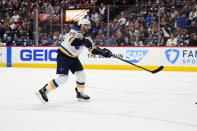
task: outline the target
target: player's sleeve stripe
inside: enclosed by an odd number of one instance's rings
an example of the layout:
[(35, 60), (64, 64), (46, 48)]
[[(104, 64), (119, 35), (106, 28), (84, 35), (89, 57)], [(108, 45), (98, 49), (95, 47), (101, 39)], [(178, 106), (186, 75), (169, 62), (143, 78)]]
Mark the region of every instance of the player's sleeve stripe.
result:
[(72, 37), (69, 39), (70, 44), (74, 43), (72, 42), (77, 38)]
[(60, 47), (70, 55), (73, 56), (68, 50), (61, 45)]
[(90, 48), (90, 53), (92, 54), (93, 49), (94, 51), (94, 46), (91, 50)]
[(85, 85), (85, 82), (75, 82), (79, 85)]
[(69, 41), (74, 38), (75, 37), (71, 37), (69, 40)]
[(67, 51), (60, 47), (59, 50), (65, 54), (66, 55), (73, 58), (78, 58), (78, 56), (74, 56), (68, 53)]

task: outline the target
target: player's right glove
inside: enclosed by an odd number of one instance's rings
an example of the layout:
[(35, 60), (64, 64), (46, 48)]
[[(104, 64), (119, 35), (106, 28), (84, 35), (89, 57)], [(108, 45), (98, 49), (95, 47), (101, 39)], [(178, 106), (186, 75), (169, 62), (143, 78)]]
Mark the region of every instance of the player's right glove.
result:
[(105, 48), (103, 48), (102, 51), (101, 55), (102, 55), (107, 58), (110, 58), (112, 56), (112, 52), (109, 50)]
[(109, 50), (105, 48), (102, 49), (98, 47), (94, 47), (96, 48), (93, 48), (92, 54), (99, 54), (107, 58), (110, 58), (112, 56), (112, 52)]

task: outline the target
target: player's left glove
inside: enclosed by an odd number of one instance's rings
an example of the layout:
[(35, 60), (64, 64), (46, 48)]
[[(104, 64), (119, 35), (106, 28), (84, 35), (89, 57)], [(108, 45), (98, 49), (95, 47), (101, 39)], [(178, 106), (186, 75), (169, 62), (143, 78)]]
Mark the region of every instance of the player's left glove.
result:
[(85, 48), (86, 47), (89, 49), (93, 48), (92, 47), (92, 42), (88, 39), (85, 38), (84, 41)]

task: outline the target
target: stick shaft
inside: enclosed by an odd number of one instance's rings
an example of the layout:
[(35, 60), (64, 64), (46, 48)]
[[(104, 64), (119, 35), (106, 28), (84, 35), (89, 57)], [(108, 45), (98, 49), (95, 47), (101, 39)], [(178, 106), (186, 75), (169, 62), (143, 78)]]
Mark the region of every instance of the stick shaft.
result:
[(161, 66), (157, 69), (153, 71), (147, 69), (141, 66), (140, 66), (128, 61), (118, 57), (113, 54), (112, 56), (115, 58), (116, 58), (130, 64), (134, 66), (142, 69), (147, 71), (151, 73), (156, 73), (162, 70), (163, 68), (163, 66)]

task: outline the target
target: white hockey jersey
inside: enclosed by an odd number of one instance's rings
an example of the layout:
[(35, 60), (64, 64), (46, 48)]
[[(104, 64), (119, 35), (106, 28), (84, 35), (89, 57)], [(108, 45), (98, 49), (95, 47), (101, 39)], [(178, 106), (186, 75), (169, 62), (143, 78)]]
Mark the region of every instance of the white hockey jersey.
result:
[(64, 39), (64, 41), (62, 41), (62, 42), (59, 49), (60, 50), (65, 54), (68, 56), (73, 58), (77, 58), (81, 53), (83, 51), (84, 45), (76, 46), (74, 46), (72, 45), (74, 40), (77, 38), (81, 40), (83, 39), (83, 35), (81, 29), (76, 27), (76, 28), (71, 29), (69, 33), (67, 33)]

